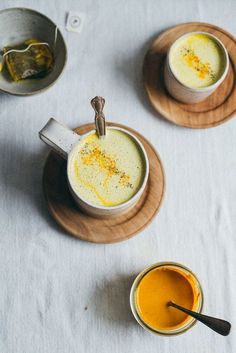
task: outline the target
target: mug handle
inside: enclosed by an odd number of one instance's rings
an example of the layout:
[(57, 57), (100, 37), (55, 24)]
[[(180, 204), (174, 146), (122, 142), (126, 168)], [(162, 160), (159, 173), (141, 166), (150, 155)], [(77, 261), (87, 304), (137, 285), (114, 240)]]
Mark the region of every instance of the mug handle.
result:
[(45, 143), (49, 146), (58, 154), (64, 158), (67, 159), (70, 152), (75, 144), (79, 142), (81, 138), (82, 137), (70, 129), (56, 121), (54, 118), (51, 118), (44, 127), (40, 130), (39, 134), (39, 138)]

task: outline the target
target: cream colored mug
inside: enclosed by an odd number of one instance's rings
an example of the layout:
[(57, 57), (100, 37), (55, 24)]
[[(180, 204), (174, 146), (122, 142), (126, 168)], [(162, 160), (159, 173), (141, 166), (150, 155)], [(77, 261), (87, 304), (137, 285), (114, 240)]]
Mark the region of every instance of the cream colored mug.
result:
[[(121, 214), (131, 209), (138, 201), (143, 193), (148, 180), (149, 170), (149, 163), (146, 151), (139, 139), (127, 130), (116, 126), (106, 127), (106, 129), (113, 129), (121, 131), (126, 134), (134, 140), (141, 151), (144, 163), (145, 173), (138, 191), (126, 202), (113, 206), (106, 206), (96, 205), (90, 202), (80, 195), (74, 188), (72, 183), (70, 169), (73, 152), (80, 143), (82, 139), (91, 134), (100, 130), (101, 134), (103, 129), (102, 120), (99, 119), (99, 114), (95, 115), (96, 130), (92, 130), (85, 134), (79, 135), (70, 129), (56, 121), (55, 119), (51, 118), (39, 133), (40, 139), (53, 149), (58, 154), (67, 160), (67, 178), (70, 191), (76, 203), (83, 211), (92, 216), (99, 217), (104, 217)], [(104, 120), (104, 116), (102, 116), (103, 122)]]
[[(168, 51), (164, 69), (164, 79), (165, 85), (168, 91), (172, 97), (181, 102), (189, 104), (196, 103), (201, 101), (205, 99), (215, 91), (224, 80), (228, 72), (229, 66), (229, 60), (228, 53), (224, 45), (218, 38), (211, 34), (206, 32), (189, 32), (178, 38), (174, 42), (170, 47)], [(170, 61), (172, 51), (176, 44), (178, 42), (185, 37), (192, 34), (205, 34), (214, 40), (222, 50), (224, 57), (224, 69), (222, 74), (216, 82), (206, 87), (198, 88), (189, 87), (180, 81), (175, 75), (172, 69), (171, 60)]]

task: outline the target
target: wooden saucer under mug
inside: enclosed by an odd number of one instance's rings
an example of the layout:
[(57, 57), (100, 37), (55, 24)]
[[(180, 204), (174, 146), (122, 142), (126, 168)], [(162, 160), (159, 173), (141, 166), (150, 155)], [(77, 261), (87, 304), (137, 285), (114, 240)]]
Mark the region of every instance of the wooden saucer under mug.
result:
[[(108, 126), (117, 126), (126, 129), (136, 136), (142, 143), (148, 156), (150, 166), (149, 177), (146, 188), (138, 202), (132, 209), (125, 214), (102, 219), (94, 218), (82, 212), (75, 203), (69, 191), (66, 173), (66, 161), (51, 151), (45, 163), (43, 177), (43, 188), (50, 213), (63, 229), (74, 236), (87, 241), (98, 243), (112, 243), (128, 239), (144, 229), (148, 225), (159, 210), (164, 195), (165, 181), (164, 170), (159, 156), (153, 147), (141, 134), (130, 128), (119, 124), (107, 123)], [(76, 133), (83, 134), (95, 128), (94, 124), (87, 124), (75, 129)]]
[[(211, 24), (196, 22), (181, 24), (169, 29), (158, 36), (147, 53), (144, 60), (143, 73), (144, 83), (149, 99), (155, 110), (172, 123), (191, 128), (206, 128), (216, 126), (226, 121), (232, 117), (236, 110), (236, 87), (235, 83), (236, 71), (236, 39), (229, 33), (223, 29)], [(167, 51), (172, 43), (179, 37), (186, 33), (194, 31), (202, 31), (210, 33), (220, 39), (225, 46), (228, 52), (230, 61), (228, 74), (222, 84), (217, 88), (215, 92), (203, 101), (195, 104), (185, 104), (177, 101), (169, 95), (164, 85), (163, 72)]]

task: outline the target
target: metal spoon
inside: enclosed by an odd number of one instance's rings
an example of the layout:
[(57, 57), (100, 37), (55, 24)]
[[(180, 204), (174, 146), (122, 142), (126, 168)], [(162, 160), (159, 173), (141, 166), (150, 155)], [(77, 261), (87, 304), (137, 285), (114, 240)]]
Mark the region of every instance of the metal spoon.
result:
[(105, 137), (106, 133), (106, 128), (105, 117), (103, 112), (103, 108), (105, 104), (105, 99), (102, 97), (96, 96), (91, 100), (91, 104), (93, 108), (95, 111), (95, 121), (96, 131), (99, 137), (100, 138), (101, 138)]
[(171, 301), (167, 303), (167, 307), (171, 306), (193, 317), (207, 326), (216, 332), (224, 336), (226, 336), (230, 333), (231, 325), (230, 323), (226, 321), (221, 319), (208, 316), (195, 312), (178, 305)]

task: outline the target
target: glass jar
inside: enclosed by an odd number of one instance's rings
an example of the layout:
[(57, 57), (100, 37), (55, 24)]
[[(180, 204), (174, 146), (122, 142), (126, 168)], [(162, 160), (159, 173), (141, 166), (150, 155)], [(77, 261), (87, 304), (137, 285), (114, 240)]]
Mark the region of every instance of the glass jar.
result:
[(152, 327), (146, 323), (142, 318), (138, 308), (136, 296), (137, 294), (137, 290), (141, 281), (147, 273), (154, 269), (161, 267), (176, 270), (185, 277), (191, 279), (192, 285), (191, 283), (192, 289), (194, 286), (196, 301), (192, 310), (201, 313), (202, 311), (204, 298), (202, 288), (198, 279), (194, 273), (186, 267), (178, 263), (172, 262), (160, 262), (152, 265), (142, 271), (135, 279), (131, 288), (130, 297), (130, 302), (131, 310), (135, 318), (140, 325), (145, 329), (155, 334), (167, 336), (177, 335), (183, 333), (189, 329), (195, 324), (197, 320), (190, 316), (187, 316), (186, 320), (184, 320), (182, 324), (178, 325), (178, 327), (158, 329)]

